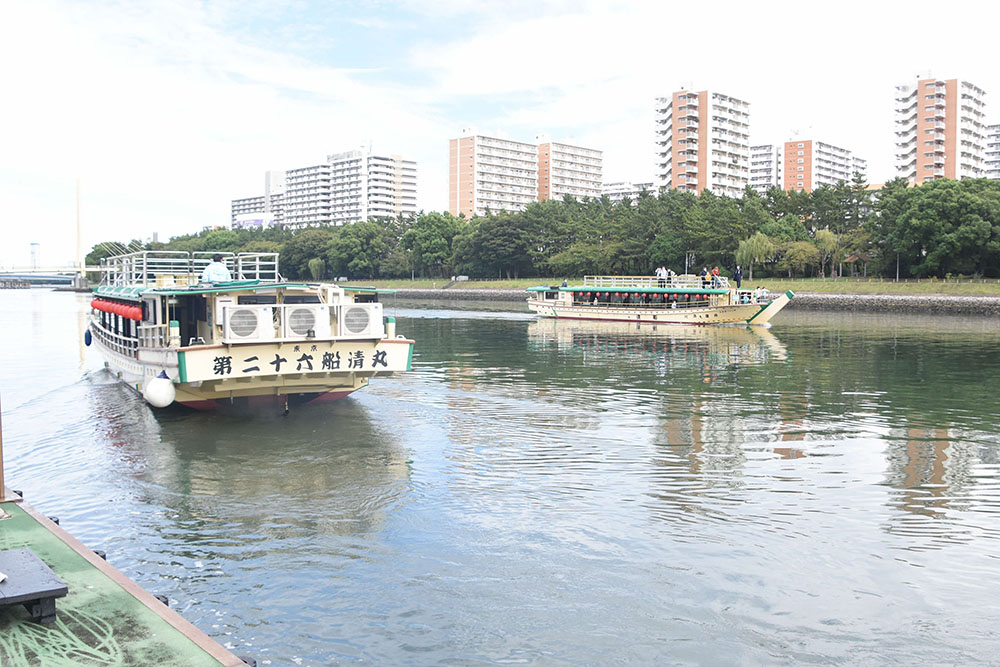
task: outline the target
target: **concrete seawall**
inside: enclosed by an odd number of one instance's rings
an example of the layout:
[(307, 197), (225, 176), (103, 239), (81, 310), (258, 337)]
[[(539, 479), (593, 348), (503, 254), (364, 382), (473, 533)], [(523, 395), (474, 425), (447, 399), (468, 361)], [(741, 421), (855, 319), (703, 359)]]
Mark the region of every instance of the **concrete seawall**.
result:
[[(1000, 315), (1000, 297), (984, 296), (904, 295), (835, 294), (798, 294), (786, 307), (797, 309), (869, 312), (925, 313), (974, 315)], [(399, 289), (396, 297), (403, 299), (422, 299), (472, 301), (523, 302), (527, 295), (523, 289)]]

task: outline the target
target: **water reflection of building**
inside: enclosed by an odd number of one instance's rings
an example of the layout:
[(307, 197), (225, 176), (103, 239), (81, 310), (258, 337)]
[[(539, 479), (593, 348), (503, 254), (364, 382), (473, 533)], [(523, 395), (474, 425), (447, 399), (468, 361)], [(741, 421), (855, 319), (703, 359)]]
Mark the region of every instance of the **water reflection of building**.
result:
[(894, 495), (893, 504), (909, 513), (930, 516), (941, 515), (943, 511), (957, 504), (966, 505), (970, 488), (974, 481), (972, 468), (976, 461), (977, 446), (949, 428), (915, 425), (909, 425), (898, 437), (890, 441), (887, 450), (887, 483), (899, 491)]

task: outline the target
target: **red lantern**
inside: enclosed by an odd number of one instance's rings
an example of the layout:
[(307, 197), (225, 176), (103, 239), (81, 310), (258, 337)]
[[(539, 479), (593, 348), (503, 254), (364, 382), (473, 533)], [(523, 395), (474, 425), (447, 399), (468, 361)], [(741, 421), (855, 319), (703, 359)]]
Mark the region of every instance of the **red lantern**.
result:
[(140, 322), (143, 318), (142, 306), (133, 306), (133, 310), (134, 314), (133, 319)]

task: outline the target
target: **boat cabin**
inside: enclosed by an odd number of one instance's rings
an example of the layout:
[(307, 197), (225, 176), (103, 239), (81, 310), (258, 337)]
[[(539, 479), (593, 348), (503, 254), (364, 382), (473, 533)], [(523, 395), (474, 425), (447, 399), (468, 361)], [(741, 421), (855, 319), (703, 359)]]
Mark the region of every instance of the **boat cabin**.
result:
[(284, 281), (278, 272), (278, 253), (223, 254), (223, 260), (234, 279), (226, 282), (201, 282), (202, 272), (214, 253), (147, 251), (102, 260), (103, 279), (91, 304), (96, 312), (93, 330), (105, 345), (126, 356), (137, 356), (138, 348), (181, 348), (209, 345), (341, 339), (376, 340), (386, 336), (379, 295), (392, 290)]

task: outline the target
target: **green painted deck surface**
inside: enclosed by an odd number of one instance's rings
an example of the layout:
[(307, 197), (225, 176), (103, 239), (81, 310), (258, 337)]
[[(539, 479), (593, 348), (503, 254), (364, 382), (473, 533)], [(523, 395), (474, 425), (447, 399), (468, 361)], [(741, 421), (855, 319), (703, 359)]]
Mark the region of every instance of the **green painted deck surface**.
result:
[(15, 503), (2, 503), (0, 507), (0, 516), (7, 513), (12, 518), (0, 520), (0, 550), (28, 547), (69, 586), (68, 596), (56, 600), (57, 620), (49, 626), (32, 622), (27, 611), (22, 605), (0, 607), (0, 663), (3, 667), (92, 665), (111, 666), (139, 665), (180, 666), (219, 665), (218, 661), (81, 556)]

